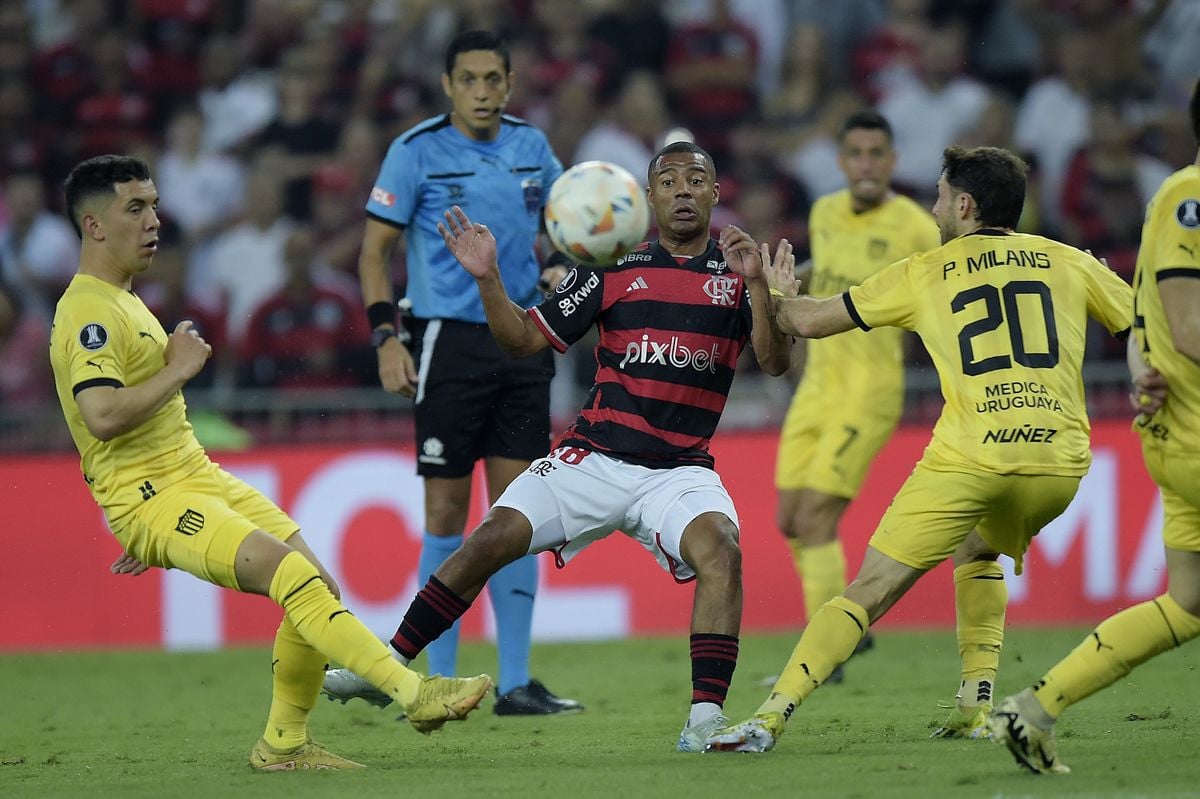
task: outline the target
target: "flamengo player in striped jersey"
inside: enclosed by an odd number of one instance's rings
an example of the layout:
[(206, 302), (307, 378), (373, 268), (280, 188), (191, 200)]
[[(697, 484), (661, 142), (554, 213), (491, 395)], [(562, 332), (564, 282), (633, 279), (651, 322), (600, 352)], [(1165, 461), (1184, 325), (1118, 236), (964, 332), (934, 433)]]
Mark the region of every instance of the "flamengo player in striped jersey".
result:
[[(1005, 743), (1021, 765), (1040, 773), (1061, 773), (1069, 770), (1057, 757), (1053, 730), (1056, 719), (1069, 707), (1117, 681), (1143, 662), (1200, 636), (1200, 282), (1200, 150), (1194, 163), (1168, 177), (1149, 203), (1135, 272), (1134, 335), (1130, 340), (1129, 361), (1134, 378), (1134, 406), (1141, 412), (1135, 423), (1148, 472), (1161, 490), (1168, 584), (1166, 593), (1107, 618), (1072, 652), (1030, 688), (1001, 702), (993, 717), (993, 737)], [(1197, 81), (1189, 104), (1193, 133), (1200, 141), (1200, 85)], [(1145, 384), (1160, 375), (1167, 382), (1166, 401), (1160, 405)]]
[[(822, 299), (794, 297), (776, 302), (780, 328), (808, 338), (888, 325), (910, 328), (920, 335), (938, 372), (946, 403), (924, 455), (882, 518), (870, 542), (859, 574), (843, 594), (827, 603), (810, 622), (770, 695), (751, 719), (715, 732), (707, 741), (710, 750), (760, 752), (773, 748), (791, 714), (852, 652), (866, 632), (924, 573), (951, 556), (959, 564), (994, 562), (1002, 553), (1014, 558), (1018, 574), (1030, 539), (1068, 506), (1090, 464), (1089, 431), (1081, 374), (1086, 324), (1091, 316), (1120, 338), (1128, 335), (1132, 316), (1131, 287), (1089, 254), (1043, 237), (1014, 233), (1026, 192), (1026, 166), (1018, 157), (1000, 148), (946, 149), (934, 212), (944, 245), (899, 261), (838, 296)], [(795, 295), (795, 277), (766, 268), (774, 290)]]
[[(492, 333), (506, 352), (519, 357), (551, 347), (563, 352), (596, 324), (599, 331), (595, 384), (578, 419), (555, 444), (549, 456), (536, 461), (504, 491), (481, 524), (438, 569), (411, 604), (391, 644), (406, 658), (411, 659), (461, 617), (493, 572), (525, 554), (551, 550), (560, 567), (589, 544), (619, 530), (640, 542), (678, 582), (696, 581), (691, 631), (692, 707), (677, 747), (682, 752), (701, 751), (707, 733), (728, 721), (720, 714), (737, 659), (742, 595), (737, 515), (707, 450), (725, 404), (739, 354), (749, 339), (764, 370), (776, 376), (788, 368), (790, 342), (777, 328), (763, 271), (768, 255), (739, 228), (726, 227), (719, 242), (709, 239), (710, 216), (720, 193), (711, 156), (694, 144), (679, 142), (664, 147), (650, 162), (648, 198), (661, 234), (609, 269), (576, 268), (548, 298), (527, 312), (508, 298), (496, 265), (495, 239), (485, 225), (472, 223), (457, 205), (448, 213), (442, 230), (447, 246), (476, 281)], [(790, 245), (782, 241), (774, 257), (778, 269), (794, 269)]]

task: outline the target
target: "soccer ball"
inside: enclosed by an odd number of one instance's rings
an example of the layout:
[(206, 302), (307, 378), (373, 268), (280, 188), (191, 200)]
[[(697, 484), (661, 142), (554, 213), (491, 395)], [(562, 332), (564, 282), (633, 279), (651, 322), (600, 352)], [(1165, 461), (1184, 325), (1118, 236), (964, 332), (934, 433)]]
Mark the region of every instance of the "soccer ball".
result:
[(587, 161), (571, 167), (558, 178), (551, 188), (544, 212), (547, 232), (555, 248), (576, 262), (595, 267), (611, 266), (644, 240), (649, 224), (649, 210), (644, 190), (628, 171), (614, 164), (600, 161)]

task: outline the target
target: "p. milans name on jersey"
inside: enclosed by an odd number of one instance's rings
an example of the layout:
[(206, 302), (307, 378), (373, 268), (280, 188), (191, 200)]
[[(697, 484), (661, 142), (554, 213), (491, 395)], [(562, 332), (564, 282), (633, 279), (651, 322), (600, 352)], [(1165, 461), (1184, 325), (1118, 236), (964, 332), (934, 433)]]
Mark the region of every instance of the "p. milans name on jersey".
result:
[(1050, 269), (1052, 264), (1048, 254), (1044, 252), (1016, 249), (998, 249), (981, 252), (978, 257), (967, 257), (965, 273), (958, 271), (958, 261), (949, 261), (943, 264), (943, 280), (948, 279), (951, 275), (974, 274), (988, 269), (1002, 267), (1013, 267), (1033, 269)]

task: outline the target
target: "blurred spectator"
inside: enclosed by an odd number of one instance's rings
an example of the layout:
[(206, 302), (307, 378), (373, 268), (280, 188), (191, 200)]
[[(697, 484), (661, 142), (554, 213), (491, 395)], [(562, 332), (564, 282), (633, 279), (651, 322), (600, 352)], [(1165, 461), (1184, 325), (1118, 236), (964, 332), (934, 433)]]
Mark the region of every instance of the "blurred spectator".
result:
[(226, 36), (218, 35), (206, 40), (201, 57), (202, 87), (198, 96), (198, 101), (205, 123), (203, 138), (204, 148), (211, 151), (228, 152), (241, 147), (252, 137), (268, 125), (277, 114), (277, 102), (273, 79), (269, 74), (244, 69), (244, 59), (236, 41)]
[[(791, 152), (802, 146), (815, 132), (824, 106), (829, 100), (833, 90), (829, 78), (829, 62), (822, 30), (815, 25), (799, 24), (792, 29), (787, 56), (784, 62), (781, 85), (778, 90), (767, 98), (764, 104), (764, 115), (775, 136), (777, 145), (785, 152)], [(834, 171), (841, 174), (835, 165)]]
[(79, 255), (79, 239), (65, 218), (47, 209), (43, 183), (37, 174), (30, 172), (18, 172), (9, 176), (5, 183), (5, 200), (9, 214), (8, 221), (0, 229), (0, 278), (18, 295), (24, 314), (49, 320), (59, 297), (75, 273)]
[(607, 51), (612, 68), (609, 78), (614, 88), (624, 84), (627, 74), (647, 70), (659, 76), (662, 72), (671, 30), (662, 13), (663, 0), (614, 0), (592, 20), (588, 30), (589, 36)]
[(790, 0), (789, 5), (792, 16), (792, 26), (813, 24), (822, 31), (822, 38), (825, 42), (831, 82), (838, 87), (849, 84), (853, 54), (865, 37), (883, 23), (885, 18), (883, 7), (879, 0), (840, 0), (834, 3), (827, 0)]
[[(545, 129), (548, 140), (554, 153), (565, 161), (577, 150), (584, 137), (596, 122), (597, 113), (594, 90), (590, 82), (584, 79), (577, 78), (565, 82), (557, 86), (551, 100), (550, 108), (552, 121)], [(634, 174), (644, 174), (644, 170)]]
[(48, 350), (49, 346), (49, 325), (46, 319), (26, 311), (19, 292), (0, 281), (0, 409), (35, 408), (51, 400), (54, 394), (54, 382), (49, 370)]
[(697, 143), (709, 151), (720, 164), (728, 148), (728, 131), (756, 110), (757, 100), (755, 81), (759, 59), (757, 42), (753, 31), (737, 20), (731, 13), (730, 0), (714, 0), (710, 14), (702, 19), (679, 26), (673, 32), (668, 48), (666, 82), (675, 99), (684, 123), (695, 135)]
[(918, 72), (898, 79), (879, 103), (878, 109), (892, 125), (898, 161), (893, 177), (896, 186), (931, 204), (936, 194), (936, 183), (941, 170), (944, 149), (956, 142), (961, 135), (975, 124), (987, 105), (990, 95), (986, 87), (963, 72), (965, 30), (960, 24), (951, 23), (929, 31), (922, 40)]
[(1015, 130), (1015, 142), (1021, 150), (1032, 154), (1041, 172), (1040, 206), (1043, 210), (1044, 232), (1053, 234), (1058, 231), (1061, 220), (1061, 199), (1064, 180), (1069, 161), (1077, 149), (1087, 141), (1089, 134), (1090, 105), (1093, 95), (1092, 75), (1095, 64), (1104, 54), (1093, 52), (1093, 44), (1085, 32), (1063, 31), (1054, 44), (1056, 72), (1036, 81), (1022, 99), (1018, 108)]
[(336, 272), (349, 277), (357, 277), (357, 263), (362, 241), (361, 218), (365, 197), (356, 190), (352, 175), (340, 164), (330, 163), (319, 168), (314, 174), (312, 181), (312, 236), (321, 260)]
[(966, 17), (971, 29), (970, 56), (980, 78), (992, 86), (1014, 96), (1019, 96), (1027, 90), (1039, 60), (1041, 44), (1036, 27), (1026, 15), (1021, 13), (1022, 6), (1027, 4), (1027, 0), (977, 0), (976, 5), (981, 13)]
[(45, 172), (50, 164), (54, 149), (55, 137), (49, 123), (44, 119), (35, 116), (33, 96), (29, 84), (16, 77), (0, 78), (0, 175), (7, 175), (19, 171), (32, 171)]
[(314, 258), (315, 241), (309, 230), (297, 229), (288, 237), (284, 252), (287, 278), (283, 288), (265, 300), (252, 312), (241, 348), (243, 361), (248, 369), (247, 383), (256, 387), (303, 388), (345, 386), (361, 383), (361, 369), (356, 371), (354, 363), (370, 352), (368, 328), (360, 309), (341, 291), (322, 284), (316, 277), (318, 263)]
[(1200, 3), (1183, 0), (1176, 0), (1169, 4), (1163, 15), (1143, 39), (1138, 48), (1147, 61), (1157, 67), (1159, 98), (1173, 103), (1186, 104), (1197, 76), (1200, 72), (1200, 47), (1196, 46), (1200, 38)]
[(887, 94), (895, 81), (920, 70), (921, 52), (931, 30), (930, 9), (933, 0), (885, 0), (886, 16), (855, 49), (853, 57), (854, 85), (860, 93), (873, 102), (877, 102)]
[(730, 17), (753, 33), (757, 49), (757, 69), (754, 80), (756, 94), (760, 97), (768, 96), (778, 88), (790, 23), (787, 4), (784, 0), (726, 0), (671, 0), (668, 6), (671, 20), (676, 25), (695, 23), (710, 19), (719, 13), (718, 4), (726, 3)]
[(181, 321), (192, 320), (195, 330), (206, 339), (213, 348), (213, 361), (206, 365), (199, 374), (188, 382), (189, 387), (203, 388), (212, 386), (219, 371), (230, 368), (235, 361), (235, 356), (225, 345), (225, 319), (220, 304), (214, 301), (203, 301), (188, 290), (185, 241), (179, 225), (164, 215), (158, 236), (158, 248), (151, 268), (144, 277), (139, 279), (138, 294), (167, 331), (172, 331)]
[(630, 72), (606, 118), (593, 127), (581, 140), (573, 158), (574, 163), (591, 160), (609, 161), (623, 167), (635, 176), (643, 176), (654, 153), (661, 147), (660, 140), (670, 126), (665, 98), (658, 77), (651, 72)]
[(278, 174), (266, 163), (261, 163), (251, 172), (246, 185), (245, 211), (242, 222), (221, 234), (214, 240), (208, 264), (211, 273), (206, 283), (217, 291), (226, 309), (226, 330), (231, 348), (239, 346), (252, 310), (282, 287), (286, 281), (285, 245), (296, 224), (283, 213), (283, 188)]
[(39, 49), (33, 65), (34, 76), (40, 110), (58, 120), (70, 120), (77, 103), (83, 98), (93, 80), (93, 65), (91, 59), (91, 50), (96, 32), (103, 30), (110, 24), (108, 3), (104, 0), (64, 0), (56, 13), (62, 25), (43, 49)]
[(784, 135), (785, 147), (780, 150), (786, 170), (801, 183), (809, 197), (818, 197), (845, 187), (845, 176), (837, 165), (838, 146), (837, 134), (845, 118), (862, 107), (861, 98), (853, 93), (843, 91), (834, 93), (819, 109), (817, 117), (799, 137)]
[(189, 245), (194, 246), (227, 226), (241, 212), (245, 183), (244, 169), (236, 159), (223, 154), (202, 150), (203, 119), (197, 106), (185, 106), (176, 111), (169, 121), (166, 132), (166, 148), (160, 159), (155, 173), (160, 199), (160, 210), (180, 225)]
[(317, 103), (319, 92), (314, 70), (302, 50), (292, 50), (285, 56), (278, 80), (278, 112), (276, 118), (263, 129), (257, 138), (259, 147), (277, 149), (285, 187), (285, 213), (296, 219), (310, 219), (310, 178), (312, 173), (334, 149), (337, 143), (338, 127), (334, 122), (318, 113)]
[(111, 153), (128, 153), (133, 146), (150, 138), (154, 112), (148, 96), (135, 75), (129, 61), (134, 58), (144, 62), (145, 50), (131, 43), (121, 31), (111, 28), (98, 34), (93, 48), (91, 64), (93, 75), (85, 97), (76, 105), (75, 126), (80, 139), (78, 157), (84, 158)]
[(1111, 103), (1101, 103), (1094, 106), (1091, 116), (1091, 142), (1075, 154), (1068, 168), (1062, 200), (1063, 237), (1066, 242), (1106, 258), (1110, 266), (1128, 279), (1132, 278), (1146, 205), (1161, 184), (1173, 171), (1168, 165), (1137, 153), (1137, 130), (1123, 120), (1117, 107)]

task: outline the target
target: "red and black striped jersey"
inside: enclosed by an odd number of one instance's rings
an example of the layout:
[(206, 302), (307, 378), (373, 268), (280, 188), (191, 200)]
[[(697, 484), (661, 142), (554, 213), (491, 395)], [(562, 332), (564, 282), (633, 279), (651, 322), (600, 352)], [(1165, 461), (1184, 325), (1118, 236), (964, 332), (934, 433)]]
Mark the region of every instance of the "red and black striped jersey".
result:
[(716, 242), (711, 240), (704, 254), (680, 262), (656, 242), (645, 243), (609, 269), (594, 269), (581, 266), (573, 270), (547, 299), (527, 312), (555, 349), (562, 353), (596, 324), (600, 338), (594, 352), (597, 366), (593, 388), (577, 420), (555, 444), (597, 450), (628, 462), (658, 469), (684, 465), (714, 466), (708, 447), (727, 400), (739, 354), (749, 339), (751, 328), (750, 296), (742, 278), (729, 270)]

